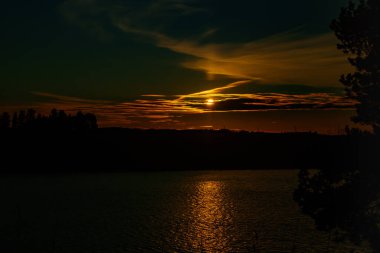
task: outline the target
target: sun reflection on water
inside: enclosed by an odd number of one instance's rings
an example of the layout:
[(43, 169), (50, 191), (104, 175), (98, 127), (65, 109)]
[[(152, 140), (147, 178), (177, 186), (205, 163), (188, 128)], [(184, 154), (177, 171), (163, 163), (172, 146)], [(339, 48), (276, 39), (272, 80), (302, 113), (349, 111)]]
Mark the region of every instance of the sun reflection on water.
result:
[(227, 234), (227, 229), (232, 225), (232, 218), (228, 209), (226, 211), (226, 204), (223, 190), (224, 187), (222, 182), (216, 181), (206, 181), (198, 184), (191, 205), (191, 215), (192, 219), (190, 224), (191, 236), (189, 240), (190, 247), (198, 252), (227, 252), (229, 249), (229, 237)]

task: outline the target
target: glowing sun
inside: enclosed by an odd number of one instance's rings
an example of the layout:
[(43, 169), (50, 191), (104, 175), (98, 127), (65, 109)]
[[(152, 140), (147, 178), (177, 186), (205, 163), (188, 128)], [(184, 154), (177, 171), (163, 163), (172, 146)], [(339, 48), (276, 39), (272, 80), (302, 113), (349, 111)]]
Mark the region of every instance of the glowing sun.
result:
[(214, 99), (210, 98), (211, 99), (207, 99), (205, 103), (206, 103), (206, 105), (210, 106), (214, 105), (215, 102)]

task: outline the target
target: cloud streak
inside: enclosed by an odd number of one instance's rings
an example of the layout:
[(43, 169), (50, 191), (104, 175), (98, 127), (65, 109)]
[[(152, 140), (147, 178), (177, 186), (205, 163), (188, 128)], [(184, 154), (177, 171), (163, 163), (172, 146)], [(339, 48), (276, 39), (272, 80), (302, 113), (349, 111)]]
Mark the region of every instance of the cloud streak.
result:
[[(248, 81), (241, 81), (228, 84), (223, 87), (185, 95), (169, 96), (151, 94), (143, 95), (138, 99), (121, 102), (102, 100), (86, 99), (41, 92), (34, 92), (33, 94), (38, 97), (40, 102), (16, 107), (2, 108), (5, 110), (14, 111), (31, 107), (41, 112), (46, 114), (53, 108), (61, 109), (73, 114), (78, 111), (93, 112), (98, 116), (101, 126), (119, 126), (130, 127), (134, 126), (152, 128), (150, 127), (159, 128), (165, 127), (176, 128), (182, 127), (186, 124), (182, 120), (183, 117), (193, 115), (238, 112), (253, 112), (291, 110), (295, 111), (304, 110), (352, 110), (355, 102), (340, 95), (321, 92), (317, 93), (297, 94), (292, 94), (259, 92), (251, 94), (242, 94), (229, 92), (232, 90), (248, 84)], [(211, 106), (206, 101), (211, 98), (215, 101)]]
[(213, 79), (217, 76), (224, 76), (235, 79), (246, 79), (259, 81), (265, 83), (306, 84), (311, 85), (326, 86), (337, 85), (340, 74), (350, 70), (350, 66), (346, 62), (344, 57), (335, 47), (337, 42), (331, 33), (309, 37), (305, 37), (292, 33), (285, 33), (258, 40), (245, 43), (209, 43), (203, 44), (195, 40), (178, 40), (160, 33), (131, 28), (128, 24), (123, 23), (119, 23), (118, 27), (126, 32), (138, 34), (153, 39), (158, 47), (166, 48), (178, 53), (194, 57), (192, 59), (182, 62), (181, 65), (186, 68), (202, 71), (206, 73), (209, 79)]
[(115, 26), (125, 32), (150, 38), (155, 45), (192, 58), (180, 63), (182, 67), (205, 72), (210, 80), (218, 76), (224, 76), (234, 79), (244, 79), (255, 80), (266, 83), (302, 84), (324, 86), (337, 85), (340, 74), (349, 71), (351, 67), (347, 63), (344, 55), (336, 49), (337, 40), (332, 33), (328, 33), (311, 36), (305, 36), (300, 32), (290, 31), (251, 41), (236, 43), (211, 42), (203, 43), (204, 36), (212, 34), (216, 29), (209, 30), (195, 38), (179, 39), (159, 31), (151, 27), (147, 29), (138, 25), (137, 20), (115, 16), (113, 20)]
[[(181, 94), (174, 96), (167, 96), (160, 94), (146, 94), (135, 100), (120, 102), (92, 100), (69, 97), (46, 93), (34, 93), (38, 96), (50, 100), (39, 104), (40, 108), (57, 107), (70, 111), (85, 110), (97, 113), (105, 126), (129, 126), (139, 123), (146, 126), (155, 127), (171, 125), (173, 128), (184, 123), (180, 120), (187, 115), (238, 112), (291, 110), (352, 110), (354, 102), (345, 98), (339, 94), (320, 91), (297, 94), (290, 94), (278, 92), (242, 92), (241, 88), (251, 87), (257, 84), (299, 84), (323, 87), (337, 86), (340, 74), (350, 71), (350, 67), (345, 58), (335, 47), (337, 42), (332, 33), (305, 36), (300, 32), (291, 31), (273, 35), (265, 38), (242, 42), (233, 42), (213, 41), (211, 38), (216, 31), (221, 32), (223, 27), (209, 28), (195, 36), (181, 37), (177, 34), (173, 36), (164, 27), (178, 17), (207, 11), (196, 6), (194, 0), (161, 0), (149, 2), (148, 6), (139, 1), (124, 2), (108, 0), (67, 0), (62, 8), (66, 18), (70, 23), (78, 23), (80, 27), (91, 30), (103, 37), (107, 37), (105, 25), (99, 22), (99, 17), (106, 17), (107, 22), (121, 31), (132, 35), (156, 46), (186, 56), (178, 64), (183, 67), (205, 73), (210, 80), (222, 77), (235, 81), (219, 87), (188, 94)], [(204, 101), (213, 98), (214, 104), (209, 104)], [(233, 37), (228, 41), (234, 41)]]
[[(208, 28), (202, 33), (185, 38), (179, 38), (165, 32), (165, 27), (172, 24), (178, 16), (189, 15), (207, 11), (200, 8), (194, 0), (164, 0), (154, 1), (148, 4), (143, 4), (139, 2), (127, 2), (92, 0), (68, 0), (62, 7), (64, 15), (69, 22), (78, 24), (82, 27), (93, 31), (105, 38), (106, 30), (99, 20), (106, 20), (112, 25), (127, 33), (134, 34), (143, 38), (147, 38), (158, 47), (165, 48), (174, 52), (188, 56), (190, 58), (179, 63), (182, 67), (204, 72), (211, 79), (222, 76), (238, 80), (246, 79), (259, 81), (263, 83), (292, 84), (300, 84), (324, 86), (337, 85), (339, 77), (342, 73), (349, 72), (351, 67), (347, 63), (344, 55), (336, 49), (337, 40), (332, 33), (322, 34), (311, 36), (305, 36), (300, 32), (291, 31), (273, 35), (268, 37), (250, 41), (235, 43), (213, 42), (204, 42), (204, 38), (212, 34), (216, 30), (222, 31), (220, 27)], [(228, 39), (233, 42), (233, 37)]]

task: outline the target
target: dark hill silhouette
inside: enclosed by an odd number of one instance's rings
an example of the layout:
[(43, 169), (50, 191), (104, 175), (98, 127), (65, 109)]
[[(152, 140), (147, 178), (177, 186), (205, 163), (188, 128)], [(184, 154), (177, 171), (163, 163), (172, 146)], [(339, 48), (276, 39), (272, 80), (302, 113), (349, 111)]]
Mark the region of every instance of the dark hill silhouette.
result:
[(370, 160), (366, 158), (380, 153), (379, 147), (375, 148), (376, 138), (372, 135), (355, 132), (348, 135), (334, 136), (321, 135), (316, 133), (261, 133), (242, 131), (238, 132), (226, 130), (153, 130), (110, 128), (97, 128), (96, 115), (79, 113), (74, 116), (67, 115), (62, 111), (53, 110), (49, 117), (41, 116), (33, 117), (34, 113), (28, 110), (25, 114), (19, 112), (17, 117), (13, 117), (13, 128), (0, 130), (2, 160), (1, 165), (1, 172), (13, 173), (22, 172), (47, 172), (51, 173), (64, 172), (94, 172), (129, 171), (190, 170), (281, 169), (316, 168), (344, 168), (356, 163), (362, 164)]

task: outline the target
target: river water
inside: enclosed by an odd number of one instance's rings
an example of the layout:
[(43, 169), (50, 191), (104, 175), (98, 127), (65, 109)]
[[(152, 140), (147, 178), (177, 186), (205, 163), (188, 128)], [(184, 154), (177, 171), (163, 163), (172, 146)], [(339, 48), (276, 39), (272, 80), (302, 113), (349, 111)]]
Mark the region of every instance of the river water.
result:
[(315, 230), (312, 219), (302, 215), (297, 205), (292, 199), (292, 193), (297, 184), (297, 171), (266, 171), (196, 171), (174, 172), (102, 174), (41, 175), (6, 176), (1, 178), (0, 252), (185, 252), (348, 252), (352, 246), (335, 244), (329, 241), (329, 235)]

